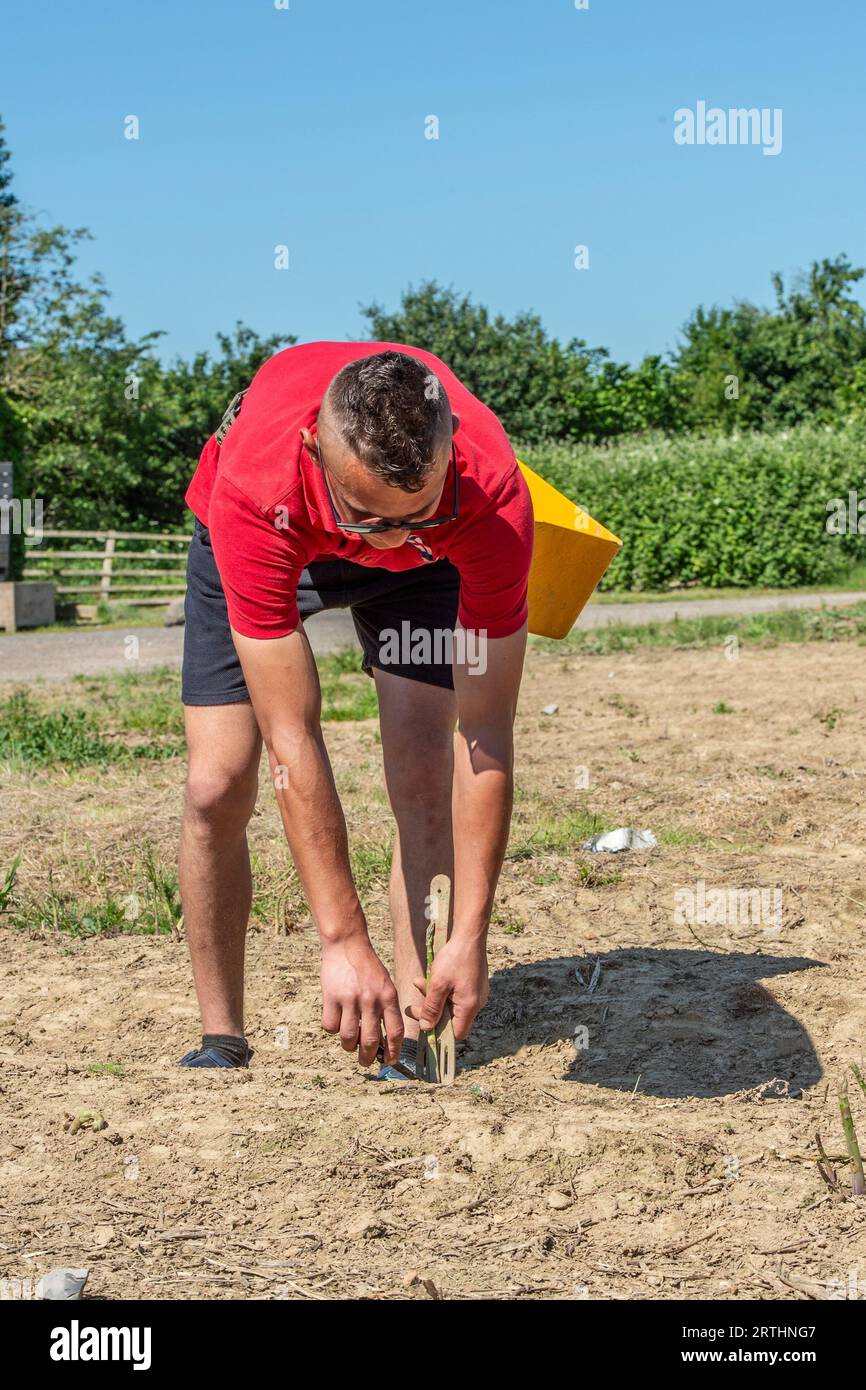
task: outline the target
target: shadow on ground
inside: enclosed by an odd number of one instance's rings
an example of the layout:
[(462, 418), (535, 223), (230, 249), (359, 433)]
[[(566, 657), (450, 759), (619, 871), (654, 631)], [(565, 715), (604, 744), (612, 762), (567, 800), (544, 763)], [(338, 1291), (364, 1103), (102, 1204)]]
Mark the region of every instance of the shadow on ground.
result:
[[(518, 1052), (525, 1045), (569, 1044), (569, 1055), (561, 1078), (614, 1089), (661, 1097), (725, 1096), (777, 1080), (788, 1084), (769, 1092), (794, 1095), (818, 1082), (823, 1072), (806, 1029), (781, 1006), (765, 982), (775, 976), (818, 967), (816, 960), (736, 952), (720, 954), (689, 950), (624, 949), (593, 957), (565, 957), (518, 965), (492, 976), (489, 1002), (466, 1045), (461, 1067), (469, 1069)], [(597, 958), (601, 967), (595, 991), (588, 989)], [(576, 1031), (579, 1047), (571, 1048)]]

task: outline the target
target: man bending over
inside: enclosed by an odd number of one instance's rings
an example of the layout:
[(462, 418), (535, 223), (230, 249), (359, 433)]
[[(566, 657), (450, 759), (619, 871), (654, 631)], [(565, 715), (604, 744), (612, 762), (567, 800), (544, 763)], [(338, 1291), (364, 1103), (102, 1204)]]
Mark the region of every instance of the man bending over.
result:
[[(512, 802), (512, 731), (525, 648), (533, 521), (529, 495), (502, 424), (437, 357), (419, 349), (394, 344), (320, 342), (288, 348), (265, 363), (204, 449), (186, 498), (196, 518), (188, 565), (183, 685), (189, 764), (180, 858), (183, 910), (203, 1028), (202, 1045), (182, 1058), (183, 1066), (244, 1067), (250, 1059), (243, 1019), (244, 950), (252, 887), (246, 828), (255, 804), (262, 739), (267, 750), (285, 833), (321, 942), (322, 1025), (367, 1067), (383, 1047), (383, 1078), (413, 1076), (417, 1030), (432, 1028), (450, 1001), (456, 1038), (465, 1038), (487, 997), (486, 935), (509, 830)], [(372, 947), (350, 867), (346, 827), (321, 729), (320, 682), (302, 619), (332, 606), (349, 608), (377, 692), (386, 787), (396, 823), (390, 890), (394, 943), (394, 981)], [(442, 873), (453, 881), (453, 929), (425, 991), (425, 901), (433, 875)]]

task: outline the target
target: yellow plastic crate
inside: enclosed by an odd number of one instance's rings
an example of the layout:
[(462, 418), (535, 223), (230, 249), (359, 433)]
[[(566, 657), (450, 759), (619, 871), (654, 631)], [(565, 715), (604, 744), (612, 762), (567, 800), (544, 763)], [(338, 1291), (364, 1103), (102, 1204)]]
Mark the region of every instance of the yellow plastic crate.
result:
[(521, 471), (529, 487), (534, 511), (534, 554), (529, 579), (529, 632), (556, 639), (566, 636), (623, 542), (532, 470), (518, 460)]

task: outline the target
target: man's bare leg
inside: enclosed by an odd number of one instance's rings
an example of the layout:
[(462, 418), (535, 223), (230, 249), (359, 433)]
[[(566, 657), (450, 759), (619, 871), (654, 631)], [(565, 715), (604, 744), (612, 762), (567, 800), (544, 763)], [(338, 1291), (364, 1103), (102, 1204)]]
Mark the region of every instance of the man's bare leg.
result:
[(246, 829), (255, 805), (261, 740), (251, 704), (245, 702), (226, 706), (185, 706), (188, 767), (179, 867), (184, 920), (204, 1033), (243, 1036), (244, 955), (246, 929), (253, 895)]
[(453, 850), (451, 820), (454, 728), (458, 707), (453, 691), (375, 669), (386, 785), (396, 824), (390, 887), (390, 905), (394, 935), (394, 977), (408, 1038), (417, 1038), (418, 1024), (404, 1014), (407, 1006), (420, 1004), (421, 996), (413, 982), (426, 974), (426, 936), (425, 902), (433, 876), (441, 872), (453, 879)]

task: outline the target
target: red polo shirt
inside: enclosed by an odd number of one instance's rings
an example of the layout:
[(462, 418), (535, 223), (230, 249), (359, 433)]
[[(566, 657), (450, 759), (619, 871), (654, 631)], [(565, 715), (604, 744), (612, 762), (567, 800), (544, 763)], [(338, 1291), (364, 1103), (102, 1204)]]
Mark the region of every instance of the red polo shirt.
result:
[[(294, 631), (300, 623), (295, 594), (301, 572), (314, 559), (335, 558), (394, 571), (417, 568), (445, 556), (460, 573), (459, 621), (466, 629), (485, 630), (491, 638), (507, 636), (518, 630), (527, 617), (527, 581), (532, 552), (533, 521), (530, 497), (504, 429), (496, 418), (437, 357), (420, 349), (392, 343), (317, 342), (289, 348), (273, 356), (256, 374), (221, 448), (213, 436), (205, 446), (185, 499), (194, 513), (208, 527), (233, 629), (252, 638), (276, 638)], [(459, 507), (457, 520), (420, 533), (395, 549), (377, 550), (360, 537), (341, 532), (334, 522), (320, 471), (301, 442), (301, 428), (314, 429), (321, 402), (332, 379), (348, 362), (391, 348), (423, 361), (438, 377), (460, 422), (455, 436)], [(447, 481), (440, 508), (447, 515), (451, 509), (451, 494)]]

